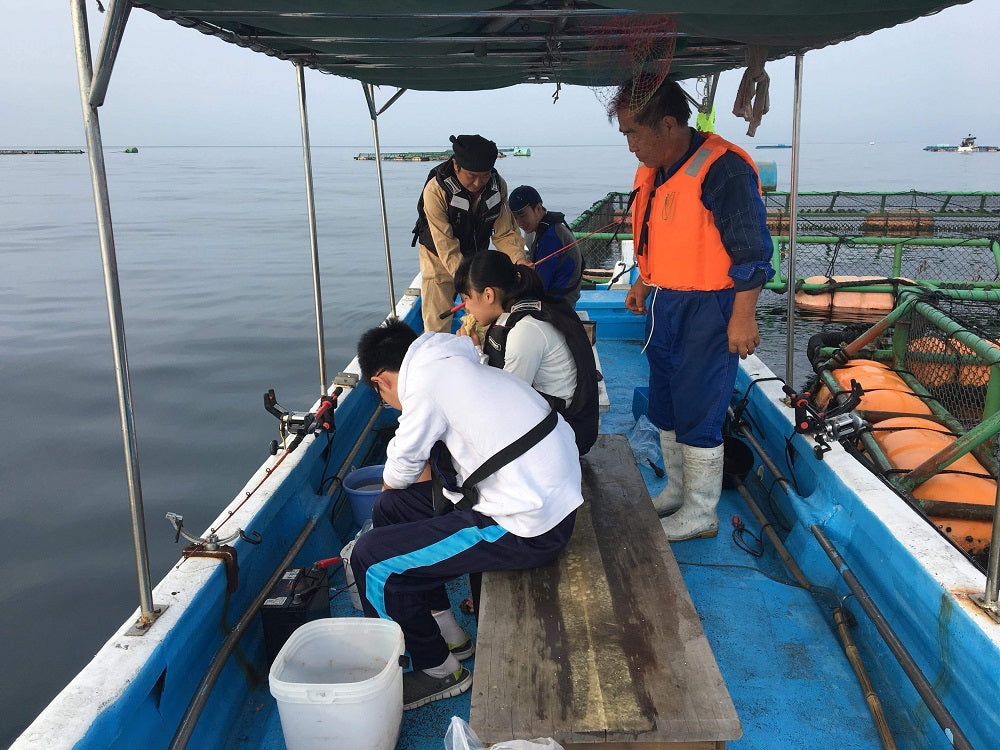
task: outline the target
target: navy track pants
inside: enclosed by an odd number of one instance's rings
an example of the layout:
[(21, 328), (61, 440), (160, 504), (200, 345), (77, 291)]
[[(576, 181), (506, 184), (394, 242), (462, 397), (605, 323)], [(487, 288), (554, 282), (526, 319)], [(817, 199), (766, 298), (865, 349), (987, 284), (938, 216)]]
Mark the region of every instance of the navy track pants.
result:
[(498, 570), (526, 569), (542, 566), (554, 560), (569, 541), (575, 518), (575, 511), (548, 532), (532, 538), (519, 537), (503, 529), (491, 518), (473, 510), (457, 510), (438, 516), (433, 516), (431, 482), (420, 482), (404, 490), (386, 490), (377, 497), (373, 512), (373, 528), (357, 540), (351, 558), (351, 564), (366, 616), (393, 619), (401, 626), (414, 670), (440, 666), (449, 656), (448, 648), (431, 613), (451, 608), (444, 584), (464, 574)]

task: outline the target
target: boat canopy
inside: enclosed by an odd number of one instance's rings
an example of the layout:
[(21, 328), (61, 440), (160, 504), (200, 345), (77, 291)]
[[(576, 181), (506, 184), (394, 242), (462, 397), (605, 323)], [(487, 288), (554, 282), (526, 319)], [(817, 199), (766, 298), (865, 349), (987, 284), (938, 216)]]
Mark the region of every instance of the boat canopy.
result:
[[(622, 84), (621, 66), (602, 63), (602, 56), (630, 56), (643, 35), (663, 41), (664, 32), (652, 19), (669, 17), (669, 28), (676, 30), (670, 76), (681, 80), (746, 66), (748, 49), (769, 61), (820, 48), (915, 19), (969, 0), (888, 0), (876, 4), (868, 0), (769, 0), (765, 3), (748, 3), (743, 0), (609, 0), (599, 3), (570, 0), (520, 0), (516, 2), (436, 0), (372, 0), (332, 3), (327, 0), (159, 0), (132, 4), (180, 24), (256, 51), (324, 72), (376, 85), (389, 85), (406, 89), (447, 91), (493, 89), (529, 82), (605, 86)], [(644, 33), (643, 16), (651, 17)]]

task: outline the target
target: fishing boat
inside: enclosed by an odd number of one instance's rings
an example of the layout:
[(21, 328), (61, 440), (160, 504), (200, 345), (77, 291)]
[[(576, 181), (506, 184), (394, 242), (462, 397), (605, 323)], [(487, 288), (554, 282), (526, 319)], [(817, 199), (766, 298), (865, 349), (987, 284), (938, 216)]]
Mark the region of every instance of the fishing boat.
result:
[[(646, 364), (642, 353), (643, 321), (624, 309), (625, 280), (635, 276), (631, 242), (624, 234), (601, 238), (625, 221), (625, 205), (613, 199), (584, 214), (574, 228), (599, 247), (586, 261), (612, 274), (583, 293), (577, 309), (593, 323), (607, 397), (600, 442), (583, 461), (590, 533), (575, 532), (573, 549), (590, 549), (595, 575), (575, 578), (572, 593), (555, 609), (547, 583), (529, 596), (545, 570), (527, 572), (522, 628), (502, 638), (489, 631), (484, 601), (473, 691), (404, 714), (400, 727), (377, 712), (341, 713), (339, 723), (369, 722), (368, 734), (349, 746), (329, 741), (323, 747), (367, 747), (386, 731), (397, 748), (440, 748), (454, 716), (464, 719), (489, 742), (551, 736), (562, 746), (737, 748), (821, 747), (988, 748), (996, 745), (994, 698), (1000, 691), (1000, 630), (995, 622), (999, 544), (990, 545), (988, 574), (846, 448), (864, 429), (850, 402), (820, 411), (795, 390), (791, 348), (783, 379), (753, 355), (741, 363), (727, 431), (727, 475), (719, 516), (733, 519), (732, 533), (670, 546), (653, 535), (627, 537), (609, 547), (603, 540), (619, 531), (598, 522), (596, 487), (634, 511), (616, 517), (638, 531), (659, 525), (645, 497), (659, 492), (665, 482), (657, 448), (644, 438)], [(103, 39), (92, 61), (84, 0), (72, 0), (84, 116), (107, 289), (135, 548), (139, 609), (23, 733), (13, 748), (285, 748), (332, 686), (305, 678), (297, 721), (284, 714), (266, 677), (274, 647), (321, 621), (355, 620), (345, 571), (316, 564), (337, 554), (358, 530), (345, 480), (356, 468), (379, 464), (397, 416), (359, 378), (356, 360), (335, 374), (326, 371), (317, 245), (312, 241), (321, 395), (313, 404), (287, 409), (269, 392), (263, 402), (281, 428), (272, 453), (206, 531), (196, 533), (172, 516), (173, 531), (190, 542), (178, 564), (154, 587), (145, 557), (145, 526), (111, 217), (98, 114), (132, 7), (297, 65), (309, 205), (314, 206), (302, 68), (309, 67), (361, 80), (369, 106), (379, 175), (378, 115), (407, 88), (442, 90), (493, 88), (529, 81), (612, 86), (622, 78), (607, 44), (623, 49), (650, 28), (608, 34), (609, 21), (644, 20), (649, 3), (572, 6), (550, 1), (499, 5), (428, 2), (405, 12), (382, 0), (348, 6), (203, 1), (196, 11), (161, 2), (108, 2)], [(744, 15), (729, 2), (678, 3), (668, 24), (683, 41), (672, 53), (672, 74), (682, 80), (744, 65), (750, 49), (770, 59), (796, 56), (796, 113), (800, 108), (803, 53), (943, 9), (952, 1), (909, 0), (876, 10), (836, 1), (814, 16), (789, 0)], [(421, 326), (417, 279), (397, 298), (386, 240), (389, 316)], [(613, 573), (604, 554), (628, 565), (589, 625), (578, 617)], [(793, 280), (799, 225), (793, 172), (788, 245), (781, 272)], [(589, 634), (606, 619), (623, 626), (612, 640), (573, 641), (574, 632)], [(530, 633), (545, 632), (548, 658), (526, 664)], [(399, 87), (387, 105), (376, 107), (374, 85)], [(640, 579), (646, 587), (643, 598), (614, 599)], [(996, 404), (997, 364), (988, 359), (990, 403)], [(787, 295), (789, 342), (795, 319), (794, 295)], [(299, 606), (286, 614), (273, 610), (298, 596)], [(516, 678), (497, 693), (498, 674)], [(287, 635), (296, 617), (307, 624)], [(646, 617), (668, 604), (666, 617)], [(457, 581), (455, 601), (468, 593)], [(382, 670), (402, 669), (388, 659)]]
[(1000, 151), (1000, 146), (992, 145), (976, 145), (976, 136), (969, 134), (961, 140), (960, 144), (956, 146), (949, 144), (937, 144), (924, 147), (924, 151), (941, 152), (966, 153), (994, 153)]

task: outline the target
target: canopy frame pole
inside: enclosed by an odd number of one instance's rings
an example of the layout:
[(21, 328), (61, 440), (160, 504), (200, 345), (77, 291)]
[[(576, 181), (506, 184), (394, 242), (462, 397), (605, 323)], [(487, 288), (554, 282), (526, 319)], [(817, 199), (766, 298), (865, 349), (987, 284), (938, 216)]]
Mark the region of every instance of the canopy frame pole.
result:
[(110, 0), (107, 12), (108, 17), (101, 40), (92, 82), (90, 86), (89, 103), (94, 107), (102, 106), (106, 96), (111, 74), (121, 43), (132, 6), (131, 0)]
[[(84, 127), (92, 181), (108, 311), (122, 433), (140, 604), (140, 615), (128, 635), (143, 635), (167, 606), (153, 604), (144, 517), (137, 445), (123, 315), (107, 178), (97, 106), (92, 103), (93, 71), (85, 0), (71, 0), (76, 57)], [(105, 58), (105, 83), (110, 73), (114, 55), (109, 53)], [(124, 25), (125, 18), (116, 15), (109, 23)], [(106, 32), (105, 39), (121, 36), (119, 32)]]
[(317, 230), (315, 200), (306, 96), (304, 69), (302, 63), (295, 63), (297, 82), (306, 194), (311, 256), (319, 372), (321, 396), (325, 395), (328, 389), (323, 311)]
[(380, 110), (376, 110), (374, 96), (374, 85), (362, 82), (363, 89), (369, 109), (372, 125), (376, 167), (382, 221), (383, 239), (385, 251), (387, 278), (391, 318), (398, 318), (396, 307), (390, 247), (384, 186), (381, 162), (381, 155), (377, 119), (379, 114), (397, 99), (406, 89), (401, 90)]
[(797, 53), (795, 57), (794, 97), (793, 116), (793, 133), (790, 184), (789, 235), (788, 269), (786, 284), (787, 301), (786, 364), (785, 380), (788, 385), (794, 387), (795, 325), (795, 279), (796, 263), (798, 177), (800, 141), (803, 53)]

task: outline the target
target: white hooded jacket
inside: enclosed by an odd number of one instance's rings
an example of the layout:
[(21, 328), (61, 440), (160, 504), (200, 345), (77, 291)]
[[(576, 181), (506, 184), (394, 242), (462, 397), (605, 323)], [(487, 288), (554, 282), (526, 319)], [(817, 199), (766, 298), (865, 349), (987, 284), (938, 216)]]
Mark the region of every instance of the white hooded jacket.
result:
[[(489, 458), (537, 425), (551, 411), (547, 402), (528, 384), (504, 371), (481, 364), (470, 338), (440, 333), (425, 333), (410, 346), (399, 371), (398, 393), (402, 409), (398, 430), (388, 446), (383, 481), (390, 487), (402, 489), (416, 482), (428, 459), (432, 445), (440, 439), (449, 447), (460, 483)], [(556, 427), (535, 446), (478, 484), (479, 500), (474, 510), (493, 518), (504, 529), (520, 537), (535, 537), (553, 528), (582, 503), (580, 459), (572, 430), (560, 415)]]

